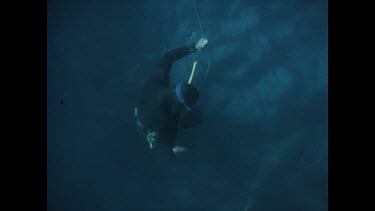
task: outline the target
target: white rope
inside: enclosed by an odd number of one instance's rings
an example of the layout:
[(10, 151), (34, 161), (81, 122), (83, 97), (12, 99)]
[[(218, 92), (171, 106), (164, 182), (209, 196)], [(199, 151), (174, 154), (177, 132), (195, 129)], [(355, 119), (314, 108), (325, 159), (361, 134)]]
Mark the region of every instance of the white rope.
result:
[(193, 3), (195, 10), (198, 21), (202, 34), (203, 37), (205, 37), (204, 34), (201, 23), (200, 18), (198, 14), (197, 8), (195, 4), (195, 2), (196, 1), (192, 0), (193, 2)]

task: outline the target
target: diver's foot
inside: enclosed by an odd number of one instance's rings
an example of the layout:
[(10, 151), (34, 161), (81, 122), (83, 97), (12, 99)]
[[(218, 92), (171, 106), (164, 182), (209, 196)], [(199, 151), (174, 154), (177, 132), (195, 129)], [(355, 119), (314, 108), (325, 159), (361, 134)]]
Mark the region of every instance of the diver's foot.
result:
[(180, 146), (174, 146), (172, 150), (175, 155), (185, 151), (189, 148), (181, 146)]

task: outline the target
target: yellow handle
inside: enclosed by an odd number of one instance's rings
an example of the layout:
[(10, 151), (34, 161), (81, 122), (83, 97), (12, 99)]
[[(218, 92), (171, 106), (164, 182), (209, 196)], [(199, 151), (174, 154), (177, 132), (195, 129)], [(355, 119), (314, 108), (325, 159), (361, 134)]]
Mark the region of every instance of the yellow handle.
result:
[(194, 62), (191, 74), (189, 79), (188, 84), (191, 84), (192, 78), (193, 78), (196, 66), (196, 65), (198, 62), (199, 61), (194, 61)]

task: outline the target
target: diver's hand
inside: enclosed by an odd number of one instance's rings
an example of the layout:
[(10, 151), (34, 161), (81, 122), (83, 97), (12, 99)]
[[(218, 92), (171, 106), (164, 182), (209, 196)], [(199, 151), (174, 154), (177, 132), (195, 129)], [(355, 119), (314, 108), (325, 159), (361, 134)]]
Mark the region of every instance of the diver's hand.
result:
[(208, 42), (208, 40), (204, 38), (200, 38), (200, 40), (196, 43), (195, 47), (197, 51), (198, 51), (204, 48), (205, 46)]

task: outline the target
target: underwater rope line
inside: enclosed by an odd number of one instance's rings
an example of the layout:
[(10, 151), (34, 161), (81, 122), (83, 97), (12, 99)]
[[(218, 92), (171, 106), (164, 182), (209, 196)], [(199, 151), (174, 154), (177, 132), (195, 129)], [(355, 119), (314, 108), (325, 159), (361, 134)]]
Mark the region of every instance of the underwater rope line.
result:
[(195, 10), (198, 21), (202, 34), (203, 37), (205, 37), (202, 27), (199, 15), (198, 14), (197, 8), (195, 4), (195, 2), (196, 1), (192, 0), (193, 2), (193, 3)]
[[(201, 23), (197, 8), (194, 0), (192, 0), (196, 15), (196, 17), (197, 17), (200, 28), (202, 35), (202, 37), (206, 37), (205, 36)], [(194, 75), (196, 65), (198, 62), (199, 61), (194, 61), (193, 67), (191, 73), (189, 80), (188, 84), (189, 83), (190, 84), (192, 79)], [(201, 86), (200, 84), (200, 88), (204, 83), (207, 77), (210, 65), (210, 57), (209, 55), (208, 62), (208, 63), (204, 79), (203, 80)], [(194, 53), (193, 55), (193, 60), (194, 58)]]

